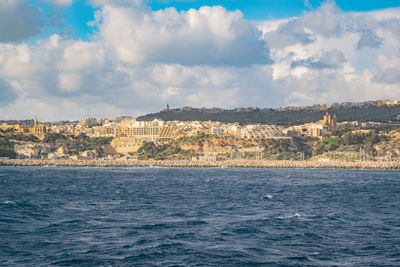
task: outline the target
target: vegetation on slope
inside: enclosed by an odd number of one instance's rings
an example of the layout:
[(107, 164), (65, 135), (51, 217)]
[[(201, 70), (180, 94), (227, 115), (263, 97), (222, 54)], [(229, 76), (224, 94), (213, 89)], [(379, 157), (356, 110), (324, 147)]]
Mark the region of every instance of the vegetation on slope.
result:
[(183, 158), (187, 158), (187, 157), (190, 153), (187, 151), (182, 149), (173, 142), (168, 144), (158, 145), (157, 145), (152, 142), (145, 142), (138, 151), (139, 157), (141, 159), (150, 159), (163, 160), (168, 159)]
[(0, 135), (0, 157), (16, 158), (16, 154), (14, 151), (14, 143), (10, 141), (11, 140), (7, 137), (2, 135)]
[[(212, 112), (200, 110), (187, 110), (189, 111), (174, 110), (145, 115), (138, 118), (138, 120), (152, 120), (157, 118), (167, 121), (179, 120), (182, 121), (219, 121), (227, 123), (239, 122), (241, 124), (264, 123), (268, 124), (287, 125), (301, 124), (321, 120), (326, 111), (316, 110), (288, 110), (280, 111), (272, 109), (252, 109), (252, 111), (245, 111), (223, 110), (216, 112)], [(328, 111), (337, 115), (338, 121), (369, 121), (386, 122), (396, 120), (400, 112), (400, 106), (374, 106), (346, 107), (341, 106), (329, 109)]]

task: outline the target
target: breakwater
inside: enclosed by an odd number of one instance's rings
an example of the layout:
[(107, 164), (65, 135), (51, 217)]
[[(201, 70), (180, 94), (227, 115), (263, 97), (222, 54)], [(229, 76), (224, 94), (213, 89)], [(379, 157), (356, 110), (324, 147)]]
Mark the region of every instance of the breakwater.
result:
[(168, 167), (191, 168), (272, 168), (295, 168), (300, 169), (304, 168), (327, 169), (371, 169), (394, 170), (400, 170), (400, 162), (388, 162), (366, 161), (326, 161), (322, 162), (316, 161), (298, 161), (276, 160), (237, 160), (215, 161), (201, 161), (179, 160), (69, 160), (71, 159), (61, 160), (15, 159), (8, 160), (0, 160), (0, 166), (8, 166), (55, 167)]

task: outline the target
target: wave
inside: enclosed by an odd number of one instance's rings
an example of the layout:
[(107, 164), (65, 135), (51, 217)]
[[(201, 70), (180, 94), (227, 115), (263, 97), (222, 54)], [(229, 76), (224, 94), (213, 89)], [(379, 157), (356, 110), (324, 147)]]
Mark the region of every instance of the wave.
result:
[(11, 200), (8, 200), (1, 202), (1, 204), (16, 204), (16, 202)]
[(273, 195), (269, 194), (267, 194), (262, 198), (265, 200), (274, 198), (273, 197)]
[(297, 213), (283, 216), (276, 217), (279, 219), (286, 219), (297, 218), (302, 217), (301, 214), (300, 214), (296, 212)]

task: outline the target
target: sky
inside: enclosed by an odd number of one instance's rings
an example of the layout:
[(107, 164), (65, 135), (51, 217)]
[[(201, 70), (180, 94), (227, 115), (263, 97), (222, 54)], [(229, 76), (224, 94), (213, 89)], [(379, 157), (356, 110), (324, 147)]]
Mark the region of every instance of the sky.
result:
[(190, 106), (212, 108), (303, 106), (322, 103), (353, 102), (382, 99), (400, 99), (400, 0), (363, 1), (353, 0), (322, 1), (318, 0), (201, 0), (0, 0), (0, 119), (29, 119), (35, 117), (42, 121), (75, 120), (87, 117), (112, 118), (123, 115), (137, 116), (162, 110), (168, 103), (172, 107)]

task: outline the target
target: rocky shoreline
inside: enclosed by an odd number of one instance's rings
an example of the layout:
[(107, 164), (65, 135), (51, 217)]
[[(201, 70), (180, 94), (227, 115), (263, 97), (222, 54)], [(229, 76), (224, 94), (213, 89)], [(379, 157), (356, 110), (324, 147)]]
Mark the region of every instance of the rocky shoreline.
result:
[(365, 161), (328, 161), (324, 162), (314, 161), (297, 161), (275, 160), (237, 160), (215, 161), (200, 161), (178, 160), (69, 160), (47, 160), (27, 159), (23, 160), (17, 159), (12, 159), (8, 160), (0, 160), (0, 166), (14, 166), (37, 167), (166, 167), (189, 168), (284, 168), (307, 169), (353, 169), (400, 170), (400, 162), (387, 162)]

